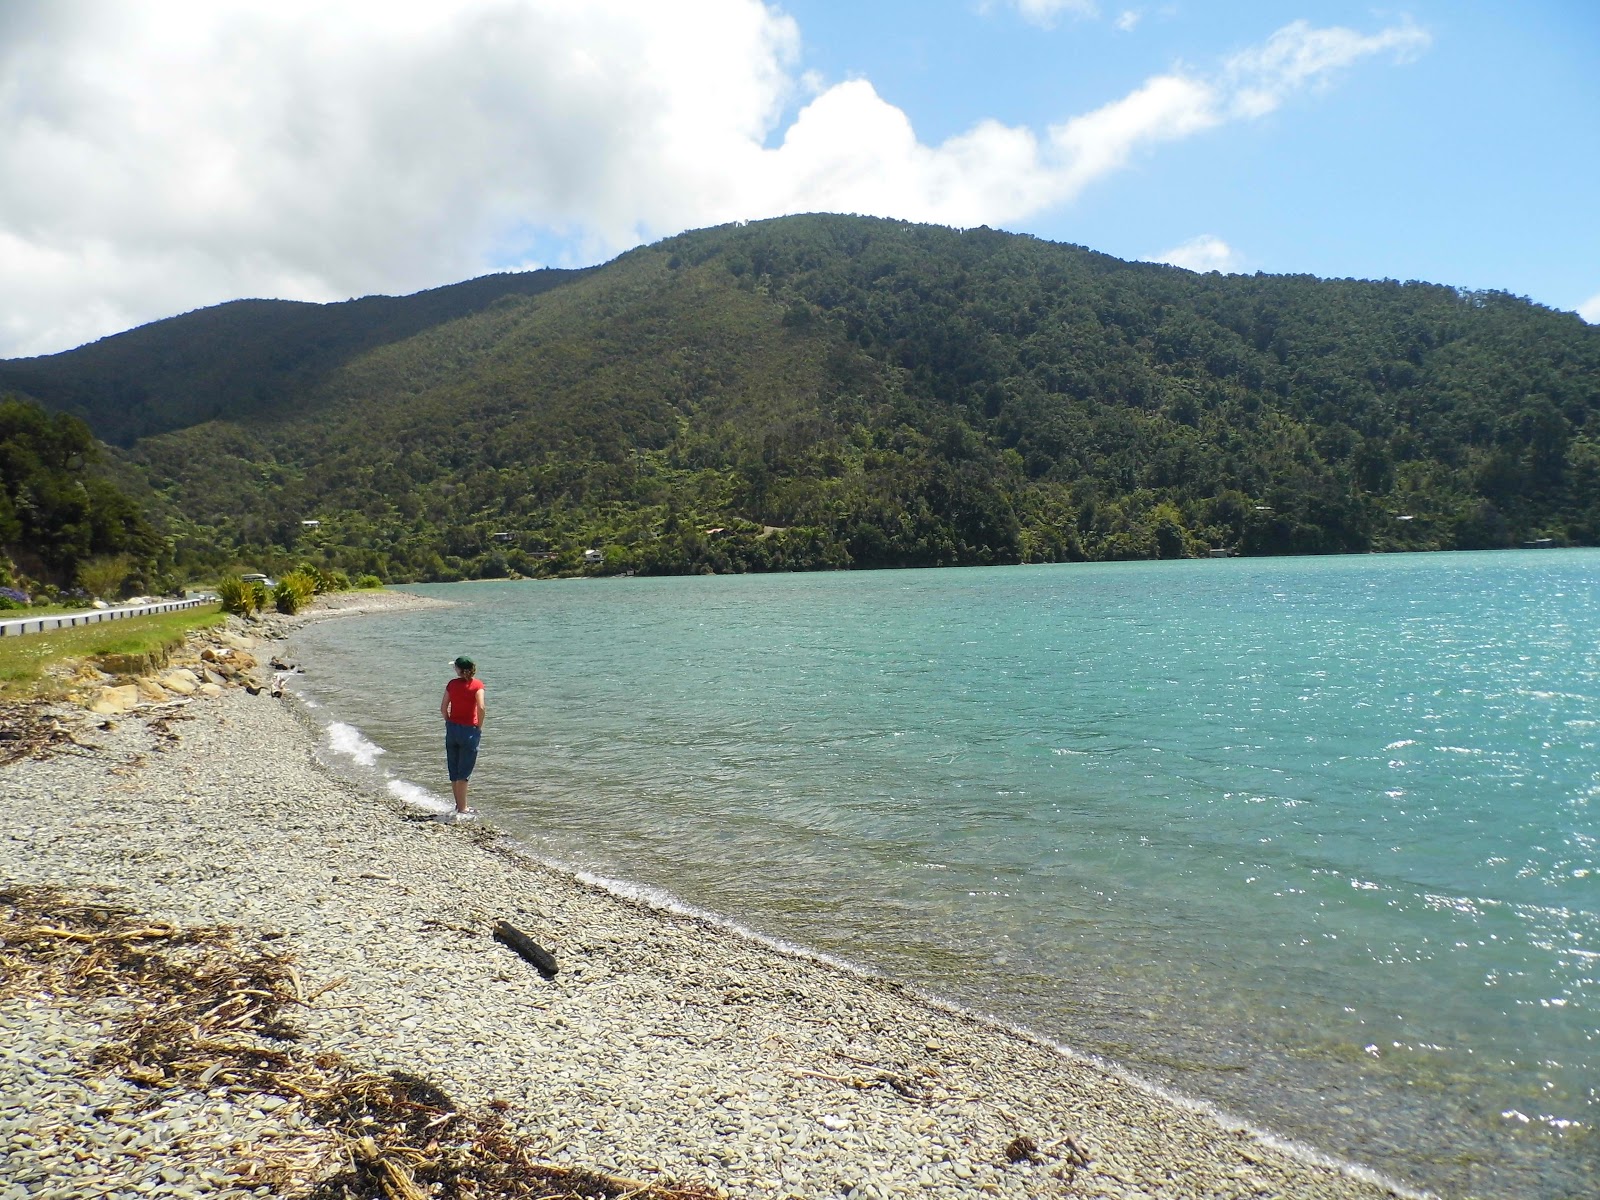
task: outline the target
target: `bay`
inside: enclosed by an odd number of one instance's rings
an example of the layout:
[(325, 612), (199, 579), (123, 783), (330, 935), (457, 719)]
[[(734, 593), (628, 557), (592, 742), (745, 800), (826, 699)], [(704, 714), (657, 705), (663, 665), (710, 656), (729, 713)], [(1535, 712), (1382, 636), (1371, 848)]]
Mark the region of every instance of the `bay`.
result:
[(329, 727), (329, 759), (423, 806), (446, 794), (437, 706), (450, 658), (472, 654), (488, 687), (489, 715), (472, 802), (542, 857), (732, 920), (757, 933), (850, 961), (1092, 1054), (1323, 1149), (1450, 1195), (1588, 1196), (1600, 1174), (1600, 1004), (1600, 819), (1600, 552), (1584, 550), (757, 576), (476, 583), (409, 589), (453, 601), (453, 608), (323, 622), (296, 635), (305, 696)]

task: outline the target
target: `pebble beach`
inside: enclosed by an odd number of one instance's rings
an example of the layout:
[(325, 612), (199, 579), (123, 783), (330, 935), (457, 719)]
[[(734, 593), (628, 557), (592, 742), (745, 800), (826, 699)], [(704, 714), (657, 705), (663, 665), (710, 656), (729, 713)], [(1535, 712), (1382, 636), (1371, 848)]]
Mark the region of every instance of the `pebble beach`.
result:
[[(633, 1180), (694, 1182), (731, 1197), (1296, 1197), (1349, 1200), (1416, 1194), (1361, 1170), (1276, 1141), (1209, 1109), (1163, 1095), (1116, 1069), (861, 973), (752, 939), (725, 925), (619, 896), (530, 857), (489, 823), (446, 826), (333, 775), (318, 759), (317, 733), (293, 698), (231, 686), (110, 717), (63, 705), (51, 713), (69, 737), (0, 768), (0, 877), (7, 888), (55, 886), (182, 927), (223, 925), (292, 957), (306, 1000), (293, 1013), (304, 1053), (333, 1052), (368, 1069), (421, 1077), (463, 1105), (492, 1105), (539, 1158)], [(217, 1080), (207, 1087), (133, 1079), (95, 1056), (118, 1014), (116, 1002), (0, 987), (0, 1199), (293, 1194), (281, 1184), (260, 1184), (254, 1163), (287, 1164), (306, 1189), (339, 1158), (328, 1134), (299, 1103)], [(497, 921), (510, 922), (555, 956), (557, 972), (540, 972), (491, 935)], [(287, 628), (277, 620), (249, 628), (264, 663)], [(347, 602), (345, 619), (382, 620), (371, 602)]]

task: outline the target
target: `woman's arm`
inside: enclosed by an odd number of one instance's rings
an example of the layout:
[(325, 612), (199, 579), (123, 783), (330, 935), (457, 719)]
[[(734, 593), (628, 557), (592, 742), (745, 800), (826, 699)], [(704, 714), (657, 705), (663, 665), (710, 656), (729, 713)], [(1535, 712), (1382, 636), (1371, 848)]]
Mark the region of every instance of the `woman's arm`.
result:
[(476, 722), (478, 726), (482, 726), (486, 709), (485, 690), (481, 687), (475, 691), (476, 703)]
[(440, 707), (441, 718), (442, 717), (448, 720), (449, 714), (449, 692), (447, 685)]

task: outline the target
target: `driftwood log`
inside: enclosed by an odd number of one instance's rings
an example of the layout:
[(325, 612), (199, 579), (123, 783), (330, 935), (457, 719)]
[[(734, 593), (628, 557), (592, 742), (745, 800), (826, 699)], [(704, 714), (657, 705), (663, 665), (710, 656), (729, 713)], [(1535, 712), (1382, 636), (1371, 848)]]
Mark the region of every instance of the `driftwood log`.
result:
[(495, 922), (493, 933), (494, 939), (509, 946), (538, 969), (547, 979), (557, 975), (558, 965), (555, 957), (519, 930), (504, 920)]

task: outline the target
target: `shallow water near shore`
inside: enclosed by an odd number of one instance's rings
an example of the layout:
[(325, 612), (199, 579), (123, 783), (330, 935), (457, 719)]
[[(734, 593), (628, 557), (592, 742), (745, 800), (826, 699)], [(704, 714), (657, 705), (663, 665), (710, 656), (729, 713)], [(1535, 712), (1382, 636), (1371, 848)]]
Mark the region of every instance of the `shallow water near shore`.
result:
[(294, 635), (307, 674), (296, 683), (328, 726), (328, 758), (421, 806), (447, 795), (436, 705), (453, 656), (478, 659), (491, 703), (473, 803), (544, 857), (661, 892), (765, 934), (841, 957), (1126, 1065), (1138, 1074), (1445, 1195), (1582, 1196), (1600, 1176), (1600, 863), (1600, 551), (1568, 551), (702, 578), (460, 584), (412, 589), (456, 606), (323, 622)]

